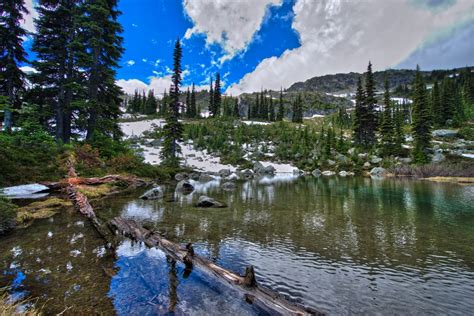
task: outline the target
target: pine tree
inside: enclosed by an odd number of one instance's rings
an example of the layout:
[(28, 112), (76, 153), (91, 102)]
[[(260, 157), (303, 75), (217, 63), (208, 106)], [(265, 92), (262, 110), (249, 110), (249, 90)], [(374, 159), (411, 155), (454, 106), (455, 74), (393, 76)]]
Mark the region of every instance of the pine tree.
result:
[(365, 110), (362, 117), (362, 124), (364, 132), (363, 135), (363, 142), (365, 147), (368, 148), (376, 144), (376, 138), (375, 133), (377, 129), (377, 115), (375, 111), (376, 102), (375, 95), (375, 86), (373, 74), (372, 69), (372, 65), (369, 61), (369, 63), (366, 75), (365, 90), (365, 97), (364, 104)]
[(300, 94), (299, 94), (293, 103), (293, 109), (292, 122), (298, 123), (302, 123), (303, 121), (303, 116), (302, 99)]
[(442, 83), (441, 96), (442, 112), (442, 126), (446, 125), (447, 121), (452, 120), (454, 112), (455, 102), (455, 88), (453, 84), (452, 80), (447, 77), (445, 77)]
[(251, 118), (253, 119), (258, 118), (260, 105), (259, 106), (260, 101), (260, 97), (258, 93), (256, 95), (255, 104), (252, 108), (251, 114)]
[(186, 115), (189, 119), (191, 116), (191, 99), (189, 87), (186, 92)]
[(237, 118), (241, 117), (240, 116), (239, 113), (239, 105), (238, 101), (239, 102), (238, 98), (235, 98), (235, 100), (233, 110), (233, 116)]
[(149, 115), (156, 114), (157, 110), (157, 101), (154, 95), (154, 90), (149, 90), (148, 95), (146, 100), (145, 109), (145, 114)]
[(170, 92), (171, 101), (166, 118), (166, 124), (163, 128), (164, 135), (163, 148), (161, 154), (164, 164), (174, 167), (179, 167), (180, 159), (178, 155), (182, 152), (178, 142), (182, 140), (183, 128), (182, 124), (179, 121), (179, 115), (180, 103), (179, 99), (180, 91), (179, 89), (182, 81), (182, 70), (181, 66), (182, 50), (179, 40), (176, 40), (173, 56), (172, 90)]
[(283, 93), (281, 88), (280, 92), (279, 101), (278, 110), (276, 118), (277, 121), (283, 121), (284, 117), (284, 112), (283, 97)]
[(219, 116), (221, 111), (221, 105), (222, 101), (221, 92), (221, 88), (220, 75), (218, 72), (216, 75), (214, 90), (213, 104), (214, 103), (213, 109), (212, 116), (215, 117)]
[(357, 85), (357, 90), (355, 98), (355, 106), (353, 122), (353, 135), (354, 143), (358, 146), (362, 146), (364, 143), (364, 128), (363, 123), (364, 125), (365, 108), (364, 104), (365, 100), (365, 96), (364, 91), (362, 87), (362, 83), (359, 77)]
[(405, 140), (403, 129), (404, 118), (404, 114), (398, 107), (395, 113), (394, 126), (394, 154), (401, 154), (402, 148), (402, 146)]
[(440, 97), (440, 89), (437, 80), (434, 84), (431, 95), (431, 114), (433, 121), (434, 126), (439, 127), (440, 127), (444, 124), (445, 120), (443, 118), (443, 110)]
[(209, 113), (209, 116), (212, 116), (215, 112), (214, 94), (213, 81), (212, 77), (211, 76), (210, 82), (209, 99), (209, 105), (208, 109)]
[(195, 118), (199, 115), (197, 115), (196, 101), (196, 96), (195, 85), (193, 82), (192, 87), (190, 101), (190, 116), (191, 118)]
[(79, 111), (75, 102), (86, 93), (83, 82), (84, 74), (79, 67), (79, 58), (84, 50), (84, 43), (79, 40), (80, 14), (81, 12), (77, 1), (69, 0), (41, 1), (37, 8), (38, 16), (32, 49), (36, 53), (37, 59), (31, 64), (39, 72), (32, 76), (32, 81), (35, 86), (42, 88), (49, 97), (46, 101), (55, 111), (55, 132), (57, 140), (67, 144), (71, 137), (73, 113)]
[(390, 97), (389, 86), (387, 78), (385, 78), (384, 106), (384, 110), (380, 129), (381, 135), (381, 150), (383, 156), (389, 156), (394, 154), (394, 131), (393, 116)]
[(269, 104), (269, 110), (268, 108), (269, 114), (269, 120), (273, 122), (274, 120), (275, 122), (275, 113), (273, 104), (273, 100), (271, 96), (270, 95)]
[(24, 74), (19, 67), (20, 63), (27, 63), (26, 53), (23, 47), (23, 39), (27, 33), (20, 25), (24, 15), (28, 13), (23, 0), (7, 1), (0, 1), (0, 91), (0, 95), (6, 96), (7, 105), (4, 109), (4, 128), (7, 132), (11, 131), (12, 123), (12, 114), (11, 110), (20, 106), (19, 94), (23, 87)]
[[(120, 35), (123, 31), (118, 19), (120, 13), (117, 8), (117, 0), (84, 0), (81, 9), (81, 15), (79, 22), (81, 30), (79, 40), (83, 42), (83, 51), (79, 60), (79, 66), (84, 70), (87, 79), (86, 116), (88, 116), (87, 123), (87, 134), (86, 139), (90, 140), (98, 129), (102, 134), (107, 131), (110, 133), (118, 129), (117, 120), (119, 113), (120, 101), (116, 92), (119, 90), (115, 83), (116, 68), (124, 50), (122, 46), (123, 39)], [(96, 128), (100, 123), (100, 129)]]
[(428, 102), (426, 92), (426, 87), (422, 75), (418, 66), (417, 67), (414, 84), (413, 113), (413, 118), (412, 129), (414, 141), (413, 158), (415, 163), (425, 163), (429, 162), (428, 151), (431, 140), (431, 127), (429, 123), (429, 113)]

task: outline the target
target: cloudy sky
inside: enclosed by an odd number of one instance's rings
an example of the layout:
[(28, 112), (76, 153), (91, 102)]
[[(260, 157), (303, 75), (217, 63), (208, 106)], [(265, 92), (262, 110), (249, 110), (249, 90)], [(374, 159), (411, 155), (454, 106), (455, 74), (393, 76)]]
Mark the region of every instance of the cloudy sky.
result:
[[(220, 71), (228, 94), (236, 94), (263, 89), (279, 89), (317, 75), (364, 70), (370, 59), (375, 69), (400, 68), (414, 68), (418, 63), (422, 69), (450, 68), (474, 65), (474, 0), (129, 0), (120, 0), (120, 9), (123, 13), (120, 20), (123, 25), (126, 51), (118, 71), (118, 84), (130, 93), (137, 89), (154, 89), (159, 93), (170, 86), (170, 71), (174, 41), (179, 38), (183, 41), (184, 86), (194, 83), (200, 87), (207, 87), (210, 76)], [(33, 30), (33, 24), (30, 16), (26, 21), (26, 26)], [(31, 8), (33, 0), (27, 0)]]

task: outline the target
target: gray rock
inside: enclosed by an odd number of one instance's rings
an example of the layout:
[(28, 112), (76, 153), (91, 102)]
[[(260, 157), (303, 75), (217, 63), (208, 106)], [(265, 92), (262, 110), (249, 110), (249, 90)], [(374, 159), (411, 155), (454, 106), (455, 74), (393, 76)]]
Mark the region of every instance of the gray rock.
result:
[(381, 167), (377, 167), (373, 168), (370, 172), (370, 174), (371, 176), (382, 177), (386, 174), (386, 169), (385, 169)]
[(354, 148), (350, 148), (347, 153), (352, 156), (353, 155), (355, 154), (356, 150), (356, 148), (352, 147)]
[(412, 159), (408, 157), (406, 158), (401, 158), (397, 159), (400, 160), (398, 161), (404, 164), (410, 164), (412, 161)]
[(235, 183), (230, 181), (226, 182), (222, 184), (222, 189), (227, 190), (234, 190), (236, 187)]
[(335, 172), (333, 171), (323, 171), (322, 174), (324, 176), (334, 176), (335, 174)]
[(441, 130), (436, 130), (432, 131), (432, 135), (435, 137), (439, 137), (444, 138), (442, 137), (449, 138), (456, 137), (457, 135), (457, 131), (455, 130), (443, 129), (439, 129)]
[(207, 196), (203, 196), (205, 195), (201, 196), (200, 195), (197, 205), (198, 207), (209, 208), (223, 208), (227, 206), (225, 204)]
[(243, 170), (239, 172), (239, 176), (243, 179), (248, 180), (253, 178), (254, 177), (254, 173), (253, 171), (249, 169), (244, 169), (246, 170)]
[(316, 169), (312, 171), (312, 175), (316, 177), (320, 177), (322, 173), (321, 170), (317, 169)]
[(181, 181), (189, 178), (188, 174), (184, 173), (177, 173), (175, 176), (175, 180), (177, 181)]
[(151, 141), (150, 144), (153, 147), (160, 147), (162, 144), (162, 140), (160, 139), (155, 139)]
[(378, 163), (382, 162), (382, 158), (376, 156), (372, 156), (371, 163), (374, 164), (380, 164)]
[(437, 152), (432, 158), (432, 162), (437, 163), (441, 162), (445, 160), (445, 156), (440, 152)]
[(344, 171), (340, 171), (339, 174), (339, 176), (344, 177), (348, 176), (348, 172)]
[(159, 187), (155, 187), (147, 191), (142, 195), (141, 194), (140, 199), (149, 200), (154, 200), (163, 198), (164, 193), (162, 188), (158, 186)]
[(329, 166), (333, 166), (336, 165), (336, 162), (332, 160), (328, 159), (327, 162)]
[(179, 181), (176, 187), (176, 190), (185, 193), (189, 193), (193, 191), (194, 190), (194, 186), (187, 180), (183, 180)]
[(194, 172), (190, 174), (189, 177), (190, 179), (194, 180), (198, 181), (196, 180), (199, 180), (200, 176), (200, 173), (196, 172)]
[(344, 155), (340, 154), (339, 153), (336, 157), (337, 161), (341, 163), (347, 163), (351, 160), (349, 158)]
[(231, 173), (230, 169), (221, 169), (218, 173), (219, 176), (224, 178), (230, 176), (231, 174)]
[(371, 166), (370, 162), (366, 162), (363, 164), (363, 168), (365, 169), (369, 169)]
[(255, 173), (259, 174), (272, 175), (274, 174), (276, 170), (275, 169), (274, 167), (270, 165), (266, 167), (265, 167), (259, 162), (255, 162), (254, 165), (253, 169)]
[(359, 153), (358, 156), (360, 159), (366, 159), (368, 156), (368, 154), (366, 153)]
[(213, 176), (206, 173), (202, 173), (199, 177), (199, 181), (202, 182), (207, 182), (215, 180), (215, 178)]
[(294, 169), (293, 170), (293, 174), (296, 175), (303, 175), (304, 173), (304, 171), (296, 168)]

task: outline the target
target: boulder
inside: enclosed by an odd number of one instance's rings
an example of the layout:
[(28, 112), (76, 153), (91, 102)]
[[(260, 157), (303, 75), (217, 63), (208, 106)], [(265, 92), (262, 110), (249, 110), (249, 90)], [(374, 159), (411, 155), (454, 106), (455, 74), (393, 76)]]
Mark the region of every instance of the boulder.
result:
[(235, 183), (231, 181), (229, 181), (222, 184), (222, 189), (227, 190), (234, 190), (236, 187)]
[(189, 193), (193, 191), (194, 190), (194, 186), (187, 180), (182, 180), (180, 181), (179, 181), (176, 187), (176, 191), (179, 191), (185, 193)]
[(368, 156), (368, 154), (366, 153), (359, 153), (358, 156), (360, 159), (366, 159)]
[(349, 155), (353, 156), (355, 154), (356, 150), (356, 148), (352, 147), (354, 148), (350, 148), (347, 152)]
[(371, 176), (382, 177), (386, 174), (386, 169), (385, 169), (381, 167), (377, 167), (373, 168), (370, 172), (370, 174)]
[(412, 159), (408, 157), (406, 158), (399, 158), (398, 161), (404, 164), (410, 164), (412, 161)]
[(295, 175), (303, 175), (304, 173), (304, 171), (297, 168), (293, 169), (292, 173)]
[(271, 165), (270, 165), (264, 168), (264, 174), (271, 175), (273, 175), (276, 171), (276, 169)]
[(363, 164), (363, 168), (365, 169), (369, 169), (371, 166), (370, 162), (366, 162)]
[(333, 171), (323, 171), (322, 174), (324, 176), (334, 176), (335, 174), (335, 172)]
[(321, 170), (317, 169), (316, 169), (312, 171), (312, 175), (316, 177), (320, 177), (322, 173)]
[(339, 153), (336, 157), (337, 161), (341, 163), (347, 163), (351, 160), (349, 158), (344, 155), (340, 154)]
[(380, 164), (378, 163), (382, 162), (382, 158), (376, 156), (372, 156), (372, 158), (370, 162), (373, 164)]
[(436, 130), (432, 131), (432, 135), (435, 137), (448, 138), (452, 138), (457, 136), (458, 132), (456, 130), (442, 129), (438, 129), (440, 130)]
[(336, 162), (332, 160), (328, 159), (327, 162), (327, 163), (329, 166), (333, 166), (336, 165)]
[(266, 168), (261, 163), (257, 161), (257, 162), (254, 163), (253, 167), (253, 171), (256, 173), (263, 173), (263, 170)]
[(226, 178), (230, 180), (235, 180), (239, 179), (238, 175), (235, 173), (233, 173)]
[(243, 179), (248, 180), (253, 178), (254, 176), (254, 175), (253, 171), (249, 169), (246, 169), (239, 172), (239, 176)]
[(273, 175), (274, 174), (276, 170), (275, 169), (272, 165), (265, 167), (259, 162), (255, 162), (253, 167), (253, 171), (257, 174)]
[(215, 180), (215, 178), (213, 176), (206, 173), (202, 173), (199, 177), (199, 181), (202, 182), (207, 182)]
[(189, 178), (189, 175), (185, 173), (177, 173), (175, 176), (175, 180), (177, 181), (181, 181)]
[(144, 194), (140, 196), (140, 199), (149, 200), (154, 200), (163, 198), (164, 193), (163, 189), (159, 186), (157, 187), (155, 187), (145, 192)]
[(432, 162), (437, 163), (441, 162), (445, 160), (445, 156), (440, 152), (438, 152), (434, 154), (432, 158)]
[(200, 195), (197, 205), (198, 207), (209, 208), (223, 208), (227, 206), (225, 204), (207, 196), (203, 196), (205, 195), (201, 196)]
[(343, 170), (344, 171), (340, 171), (339, 174), (339, 176), (344, 177), (348, 176), (348, 173), (347, 172)]
[(220, 169), (222, 170), (218, 171), (218, 174), (219, 176), (224, 178), (230, 176), (231, 174), (231, 173), (230, 169)]

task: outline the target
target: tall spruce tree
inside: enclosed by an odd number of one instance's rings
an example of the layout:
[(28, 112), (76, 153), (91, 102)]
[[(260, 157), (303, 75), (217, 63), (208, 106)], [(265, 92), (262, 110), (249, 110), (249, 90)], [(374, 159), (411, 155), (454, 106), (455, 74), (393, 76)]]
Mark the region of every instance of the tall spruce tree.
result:
[(433, 86), (433, 88), (431, 94), (431, 113), (433, 125), (437, 127), (441, 127), (444, 123), (443, 114), (443, 110), (440, 95), (440, 90), (438, 82), (436, 81)]
[(283, 96), (283, 92), (281, 88), (279, 98), (278, 110), (276, 118), (277, 121), (283, 121), (284, 117), (284, 111)]
[(364, 104), (365, 110), (362, 117), (363, 119), (363, 143), (366, 148), (368, 148), (376, 144), (376, 131), (378, 126), (377, 118), (377, 114), (375, 110), (376, 105), (375, 92), (375, 85), (371, 62), (370, 61), (366, 72), (365, 83), (365, 99)]
[(189, 87), (186, 92), (186, 108), (185, 106), (186, 111), (186, 115), (189, 119), (191, 116), (191, 97)]
[(22, 27), (21, 23), (23, 16), (28, 13), (23, 0), (4, 0), (0, 2), (0, 95), (5, 96), (7, 101), (4, 110), (4, 129), (10, 133), (13, 123), (12, 114), (12, 110), (20, 106), (19, 92), (23, 89), (24, 78), (24, 74), (19, 65), (27, 62), (26, 53), (23, 47), (23, 39), (27, 33)]
[(190, 116), (191, 118), (195, 118), (198, 117), (198, 114), (196, 102), (196, 96), (195, 85), (193, 82), (192, 87), (191, 94), (191, 98), (190, 103), (191, 101), (191, 107)]
[(275, 114), (273, 102), (273, 99), (270, 95), (269, 101), (268, 112), (269, 112), (268, 116), (270, 121), (275, 121)]
[(157, 110), (157, 102), (156, 98), (154, 94), (154, 90), (149, 90), (145, 105), (145, 114), (150, 115), (156, 114)]
[(213, 103), (214, 103), (212, 116), (215, 117), (219, 116), (221, 111), (222, 96), (221, 95), (221, 88), (220, 73), (218, 72), (215, 79), (214, 94)]
[(389, 79), (385, 78), (384, 89), (385, 87), (384, 98), (384, 110), (381, 124), (380, 128), (381, 138), (381, 151), (383, 156), (389, 156), (395, 154), (394, 134), (394, 130), (393, 113), (391, 103), (389, 87), (388, 80)]
[(235, 99), (233, 110), (233, 116), (237, 118), (241, 117), (240, 116), (239, 111), (239, 100), (240, 99), (236, 98)]
[(215, 113), (214, 90), (213, 83), (213, 79), (211, 76), (210, 81), (209, 99), (209, 107), (208, 105), (209, 116), (213, 116), (214, 112)]
[(419, 66), (417, 66), (414, 84), (413, 108), (412, 129), (414, 141), (414, 146), (412, 154), (415, 163), (423, 164), (429, 162), (428, 152), (431, 141), (431, 135), (430, 116), (426, 88)]
[[(87, 131), (86, 139), (92, 139), (96, 130), (103, 134), (112, 132), (118, 129), (117, 120), (120, 113), (120, 100), (117, 93), (119, 89), (115, 83), (116, 68), (124, 50), (122, 46), (123, 39), (120, 35), (123, 31), (118, 19), (120, 13), (117, 8), (117, 0), (83, 0), (81, 8), (81, 14), (79, 21), (81, 31), (79, 38), (83, 43), (83, 51), (79, 59), (79, 65), (85, 72), (87, 91), (86, 103)], [(156, 111), (156, 105), (153, 111), (153, 104), (156, 100), (145, 103), (144, 112), (149, 113)]]
[(303, 116), (302, 99), (300, 94), (299, 93), (297, 97), (293, 102), (293, 107), (292, 122), (297, 123), (302, 123), (303, 121)]
[(170, 91), (170, 103), (167, 115), (166, 116), (166, 123), (163, 128), (164, 136), (163, 147), (161, 152), (161, 156), (163, 159), (164, 164), (174, 167), (179, 167), (181, 148), (178, 142), (182, 140), (183, 128), (182, 123), (179, 122), (179, 115), (180, 103), (179, 99), (180, 93), (180, 87), (182, 79), (182, 66), (181, 68), (182, 50), (181, 45), (179, 40), (176, 40), (173, 56), (172, 88)]
[(41, 0), (37, 8), (38, 16), (32, 49), (38, 57), (32, 64), (38, 72), (32, 76), (32, 81), (35, 86), (40, 88), (50, 97), (46, 101), (55, 111), (55, 132), (57, 140), (67, 144), (71, 137), (73, 113), (78, 110), (75, 102), (85, 95), (84, 74), (79, 67), (79, 58), (84, 50), (84, 44), (80, 39), (79, 33), (81, 10), (77, 1), (69, 0)]
[(364, 106), (365, 98), (365, 94), (362, 86), (362, 82), (359, 76), (357, 84), (357, 89), (355, 99), (355, 108), (353, 116), (353, 135), (354, 143), (358, 146), (364, 146), (364, 118), (366, 107)]

